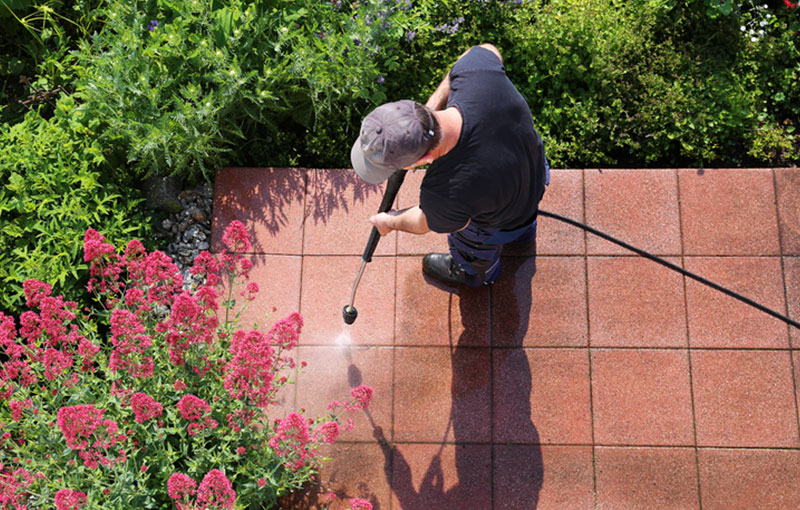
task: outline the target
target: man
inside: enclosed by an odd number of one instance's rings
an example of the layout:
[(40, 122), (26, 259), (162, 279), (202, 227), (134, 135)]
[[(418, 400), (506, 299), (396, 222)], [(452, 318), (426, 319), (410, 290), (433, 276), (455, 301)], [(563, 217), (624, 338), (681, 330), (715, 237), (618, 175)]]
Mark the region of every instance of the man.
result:
[(383, 236), (395, 229), (420, 235), (431, 231), (448, 234), (449, 254), (431, 253), (423, 258), (423, 271), (444, 284), (477, 286), (494, 283), (501, 271), (500, 256), (504, 244), (512, 242), (531, 244), (535, 242), (538, 205), (550, 176), (542, 141), (535, 129), (527, 103), (507, 77), (499, 50), (490, 43), (471, 48), (462, 55), (424, 106), (407, 100), (380, 105), (363, 120), (361, 132), (350, 153), (354, 169), (361, 178), (373, 185), (382, 182), (398, 169), (430, 164), (422, 182), (419, 205), (404, 210), (377, 214), (369, 219)]

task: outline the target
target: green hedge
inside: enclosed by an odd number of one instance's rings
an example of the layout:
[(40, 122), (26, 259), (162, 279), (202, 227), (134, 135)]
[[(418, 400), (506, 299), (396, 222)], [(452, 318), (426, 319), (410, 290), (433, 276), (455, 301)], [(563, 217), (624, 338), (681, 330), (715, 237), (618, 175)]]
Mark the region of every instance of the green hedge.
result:
[[(710, 0), (679, 2), (667, 0), (554, 0), (522, 2), (419, 2), (417, 9), (435, 26), (446, 28), (416, 36), (404, 65), (391, 75), (392, 89), (389, 96), (425, 100), (463, 49), (473, 44), (492, 41), (501, 49), (509, 75), (528, 101), (552, 163), (559, 167), (623, 167), (785, 165), (800, 161), (800, 146), (794, 130), (800, 114), (800, 47), (798, 9), (792, 10), (779, 1), (768, 9), (732, 10), (726, 15), (710, 8), (721, 3)], [(763, 29), (765, 33), (751, 40), (749, 28)], [(455, 21), (461, 20), (455, 33), (451, 33)]]

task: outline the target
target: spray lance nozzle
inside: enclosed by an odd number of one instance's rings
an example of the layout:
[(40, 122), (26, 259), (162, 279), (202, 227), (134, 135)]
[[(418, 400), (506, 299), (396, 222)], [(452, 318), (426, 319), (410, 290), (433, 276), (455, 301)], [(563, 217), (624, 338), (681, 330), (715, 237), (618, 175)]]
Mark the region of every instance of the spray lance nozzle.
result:
[(343, 308), (342, 313), (345, 324), (349, 325), (353, 324), (357, 317), (358, 313), (355, 307), (346, 304)]

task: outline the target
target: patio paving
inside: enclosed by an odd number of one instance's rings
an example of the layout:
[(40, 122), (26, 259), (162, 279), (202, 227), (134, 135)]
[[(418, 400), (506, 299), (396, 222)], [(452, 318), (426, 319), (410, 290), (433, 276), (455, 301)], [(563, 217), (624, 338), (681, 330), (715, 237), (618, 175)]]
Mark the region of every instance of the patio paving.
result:
[[(364, 184), (351, 170), (222, 168), (216, 177), (212, 250), (220, 247), (223, 228), (233, 219), (241, 220), (253, 234), (253, 278), (262, 290), (243, 320), (264, 326), (297, 310), (306, 320), (296, 355), (309, 364), (286, 391), (272, 418), (303, 407), (311, 417), (323, 412), (329, 400), (348, 398), (350, 388), (365, 383), (376, 390), (369, 410), (354, 416), (356, 427), (322, 452), (333, 459), (324, 464), (318, 485), (285, 502), (285, 509), (323, 509), (323, 495), (333, 492), (338, 497), (330, 509), (348, 508), (348, 498), (367, 498), (376, 510), (457, 509), (671, 509), (800, 508), (800, 427), (798, 415), (800, 372), (800, 330), (654, 263), (553, 219), (540, 218), (537, 253), (508, 250), (503, 259), (504, 276), (492, 287), (448, 291), (430, 283), (421, 273), (421, 254), (447, 248), (442, 234), (419, 236), (394, 232), (382, 239), (361, 280), (355, 302), (359, 314), (355, 324), (346, 327), (342, 318), (370, 229), (368, 217), (378, 209), (384, 187)], [(732, 289), (796, 320), (800, 320), (800, 169), (555, 170), (540, 208), (586, 223)], [(423, 172), (410, 172), (396, 202), (400, 208), (415, 204)]]

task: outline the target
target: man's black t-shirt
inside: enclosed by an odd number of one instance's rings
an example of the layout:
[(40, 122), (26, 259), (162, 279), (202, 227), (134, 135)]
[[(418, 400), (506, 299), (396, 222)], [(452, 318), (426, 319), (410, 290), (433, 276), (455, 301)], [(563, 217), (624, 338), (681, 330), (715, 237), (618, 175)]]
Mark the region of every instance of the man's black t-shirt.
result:
[(421, 184), (420, 206), (432, 231), (442, 233), (456, 232), (466, 226), (469, 221), (476, 226), (509, 230), (523, 226), (533, 219), (544, 191), (545, 163), (543, 143), (533, 126), (531, 114), (527, 103), (507, 77), (502, 63), (494, 53), (484, 48), (476, 46), (460, 59), (450, 70), (450, 89), (447, 107), (457, 107), (463, 120), (460, 136), (455, 147), (430, 165)]

